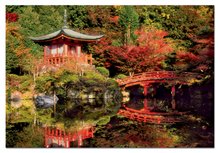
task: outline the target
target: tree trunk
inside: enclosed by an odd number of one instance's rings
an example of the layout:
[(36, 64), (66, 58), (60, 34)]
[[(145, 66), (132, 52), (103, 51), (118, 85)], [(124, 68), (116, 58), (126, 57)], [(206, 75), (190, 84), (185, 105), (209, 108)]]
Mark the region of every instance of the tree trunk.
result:
[(54, 102), (54, 115), (55, 117), (56, 109), (56, 96), (55, 98), (56, 94), (54, 90), (53, 100)]

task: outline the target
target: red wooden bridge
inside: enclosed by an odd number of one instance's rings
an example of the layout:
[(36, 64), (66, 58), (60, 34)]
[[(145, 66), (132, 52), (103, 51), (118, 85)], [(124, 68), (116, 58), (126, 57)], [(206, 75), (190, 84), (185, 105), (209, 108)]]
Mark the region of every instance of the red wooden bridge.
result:
[(125, 88), (130, 86), (139, 85), (144, 86), (144, 84), (149, 84), (159, 82), (178, 82), (182, 84), (183, 84), (187, 83), (186, 76), (189, 80), (189, 78), (195, 78), (201, 76), (197, 73), (187, 72), (177, 73), (174, 71), (154, 71), (152, 72), (147, 72), (135, 74), (131, 76), (121, 79), (117, 79), (116, 81), (118, 82), (119, 86)]
[(48, 127), (45, 128), (45, 134), (44, 132), (45, 138), (45, 146), (46, 148), (53, 147), (53, 144), (55, 144), (59, 147), (69, 148), (70, 147), (70, 143), (73, 142), (78, 141), (78, 147), (82, 146), (83, 144), (83, 140), (89, 138), (93, 138), (94, 130), (94, 128), (92, 127), (86, 127), (76, 132), (70, 133), (71, 132), (66, 133), (66, 132), (59, 129), (52, 129)]
[(175, 85), (178, 84), (187, 84), (187, 81), (194, 78), (200, 78), (203, 76), (197, 73), (187, 72), (177, 73), (173, 71), (155, 71), (153, 72), (146, 72), (137, 74), (121, 79), (117, 79), (118, 84), (124, 91), (126, 87), (128, 87), (138, 85), (142, 86), (144, 90), (143, 91), (144, 96), (146, 97), (148, 93), (148, 88), (152, 85), (150, 84), (163, 82), (164, 83), (170, 83), (172, 87), (171, 88), (171, 93), (172, 99), (171, 103), (173, 112), (169, 113), (167, 113), (151, 112), (149, 108), (147, 102), (148, 104), (147, 99), (144, 99), (144, 109), (140, 110), (137, 110), (129, 108), (124, 105), (124, 109), (120, 109), (118, 113), (118, 114), (126, 117), (132, 120), (136, 120), (140, 122), (156, 123), (160, 124), (161, 123), (172, 123), (181, 122), (183, 121), (179, 118), (181, 117), (175, 117), (184, 113), (179, 112), (176, 112), (176, 108), (175, 93), (176, 92)]

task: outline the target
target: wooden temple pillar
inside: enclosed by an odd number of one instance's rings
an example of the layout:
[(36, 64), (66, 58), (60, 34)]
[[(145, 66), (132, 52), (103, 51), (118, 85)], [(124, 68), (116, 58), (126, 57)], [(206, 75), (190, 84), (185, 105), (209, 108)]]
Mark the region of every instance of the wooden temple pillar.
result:
[(68, 45), (66, 44), (64, 44), (64, 47), (63, 56), (68, 56)]
[(76, 46), (77, 57), (80, 57), (81, 55), (81, 46), (79, 45)]
[(175, 94), (176, 91), (175, 86), (174, 84), (171, 89), (172, 101), (171, 100), (172, 109), (175, 110), (176, 108)]
[(47, 65), (46, 56), (46, 50), (47, 46), (44, 46), (44, 65)]

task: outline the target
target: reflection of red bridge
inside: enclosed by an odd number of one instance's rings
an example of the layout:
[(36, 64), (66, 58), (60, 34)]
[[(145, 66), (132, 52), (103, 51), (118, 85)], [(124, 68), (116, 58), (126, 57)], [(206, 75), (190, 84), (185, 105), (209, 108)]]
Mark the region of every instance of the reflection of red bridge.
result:
[(91, 138), (93, 137), (94, 129), (93, 127), (88, 127), (81, 129), (81, 130), (74, 133), (69, 133), (71, 132), (66, 133), (63, 131), (59, 129), (51, 129), (47, 127), (45, 129), (45, 147), (53, 147), (53, 144), (55, 144), (60, 147), (69, 148), (71, 142), (78, 141), (78, 146), (82, 146), (83, 142), (84, 139)]
[[(124, 91), (126, 87), (128, 87), (138, 85), (142, 86), (143, 88), (143, 93), (145, 97), (146, 97), (148, 93), (148, 89), (152, 83), (168, 83), (172, 86), (171, 89), (172, 102), (171, 100), (172, 109), (174, 110), (176, 109), (175, 94), (176, 91), (175, 86), (177, 84), (187, 84), (188, 80), (195, 78), (201, 78), (202, 76), (197, 73), (187, 72), (177, 73), (173, 71), (156, 71), (152, 72), (147, 72), (136, 74), (132, 76), (126, 77), (122, 79), (117, 79), (118, 84)], [(172, 115), (177, 115), (178, 113), (174, 114), (174, 112), (170, 113), (166, 113), (150, 112), (149, 107), (148, 109), (147, 99), (145, 99), (144, 102), (144, 107), (146, 107), (142, 110), (137, 110), (131, 109), (124, 107), (126, 110), (122, 109), (119, 110), (118, 114), (124, 116), (133, 120), (142, 121), (140, 122), (159, 123), (169, 123), (180, 122), (180, 119), (172, 117), (169, 116)]]
[(168, 113), (152, 112), (142, 111), (129, 108), (125, 107), (125, 109), (120, 109), (118, 112), (118, 114), (123, 116), (132, 120), (135, 120), (139, 122), (152, 123), (156, 124), (167, 123), (172, 123), (183, 122), (179, 115), (182, 115), (186, 113), (184, 112), (174, 112)]

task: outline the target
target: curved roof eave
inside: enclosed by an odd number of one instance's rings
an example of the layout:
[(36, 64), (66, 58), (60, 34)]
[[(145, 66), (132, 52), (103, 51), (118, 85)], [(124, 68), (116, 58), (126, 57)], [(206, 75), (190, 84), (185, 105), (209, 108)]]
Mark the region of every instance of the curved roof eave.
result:
[(37, 37), (28, 37), (34, 41), (47, 41), (55, 38), (58, 37), (63, 34), (63, 35), (71, 38), (74, 39), (74, 38), (78, 40), (83, 40), (81, 41), (86, 40), (84, 41), (90, 40), (90, 41), (94, 40), (94, 41), (99, 39), (103, 37), (105, 35), (88, 35), (77, 32), (67, 28), (63, 28), (63, 29), (57, 31), (50, 34), (45, 35)]

